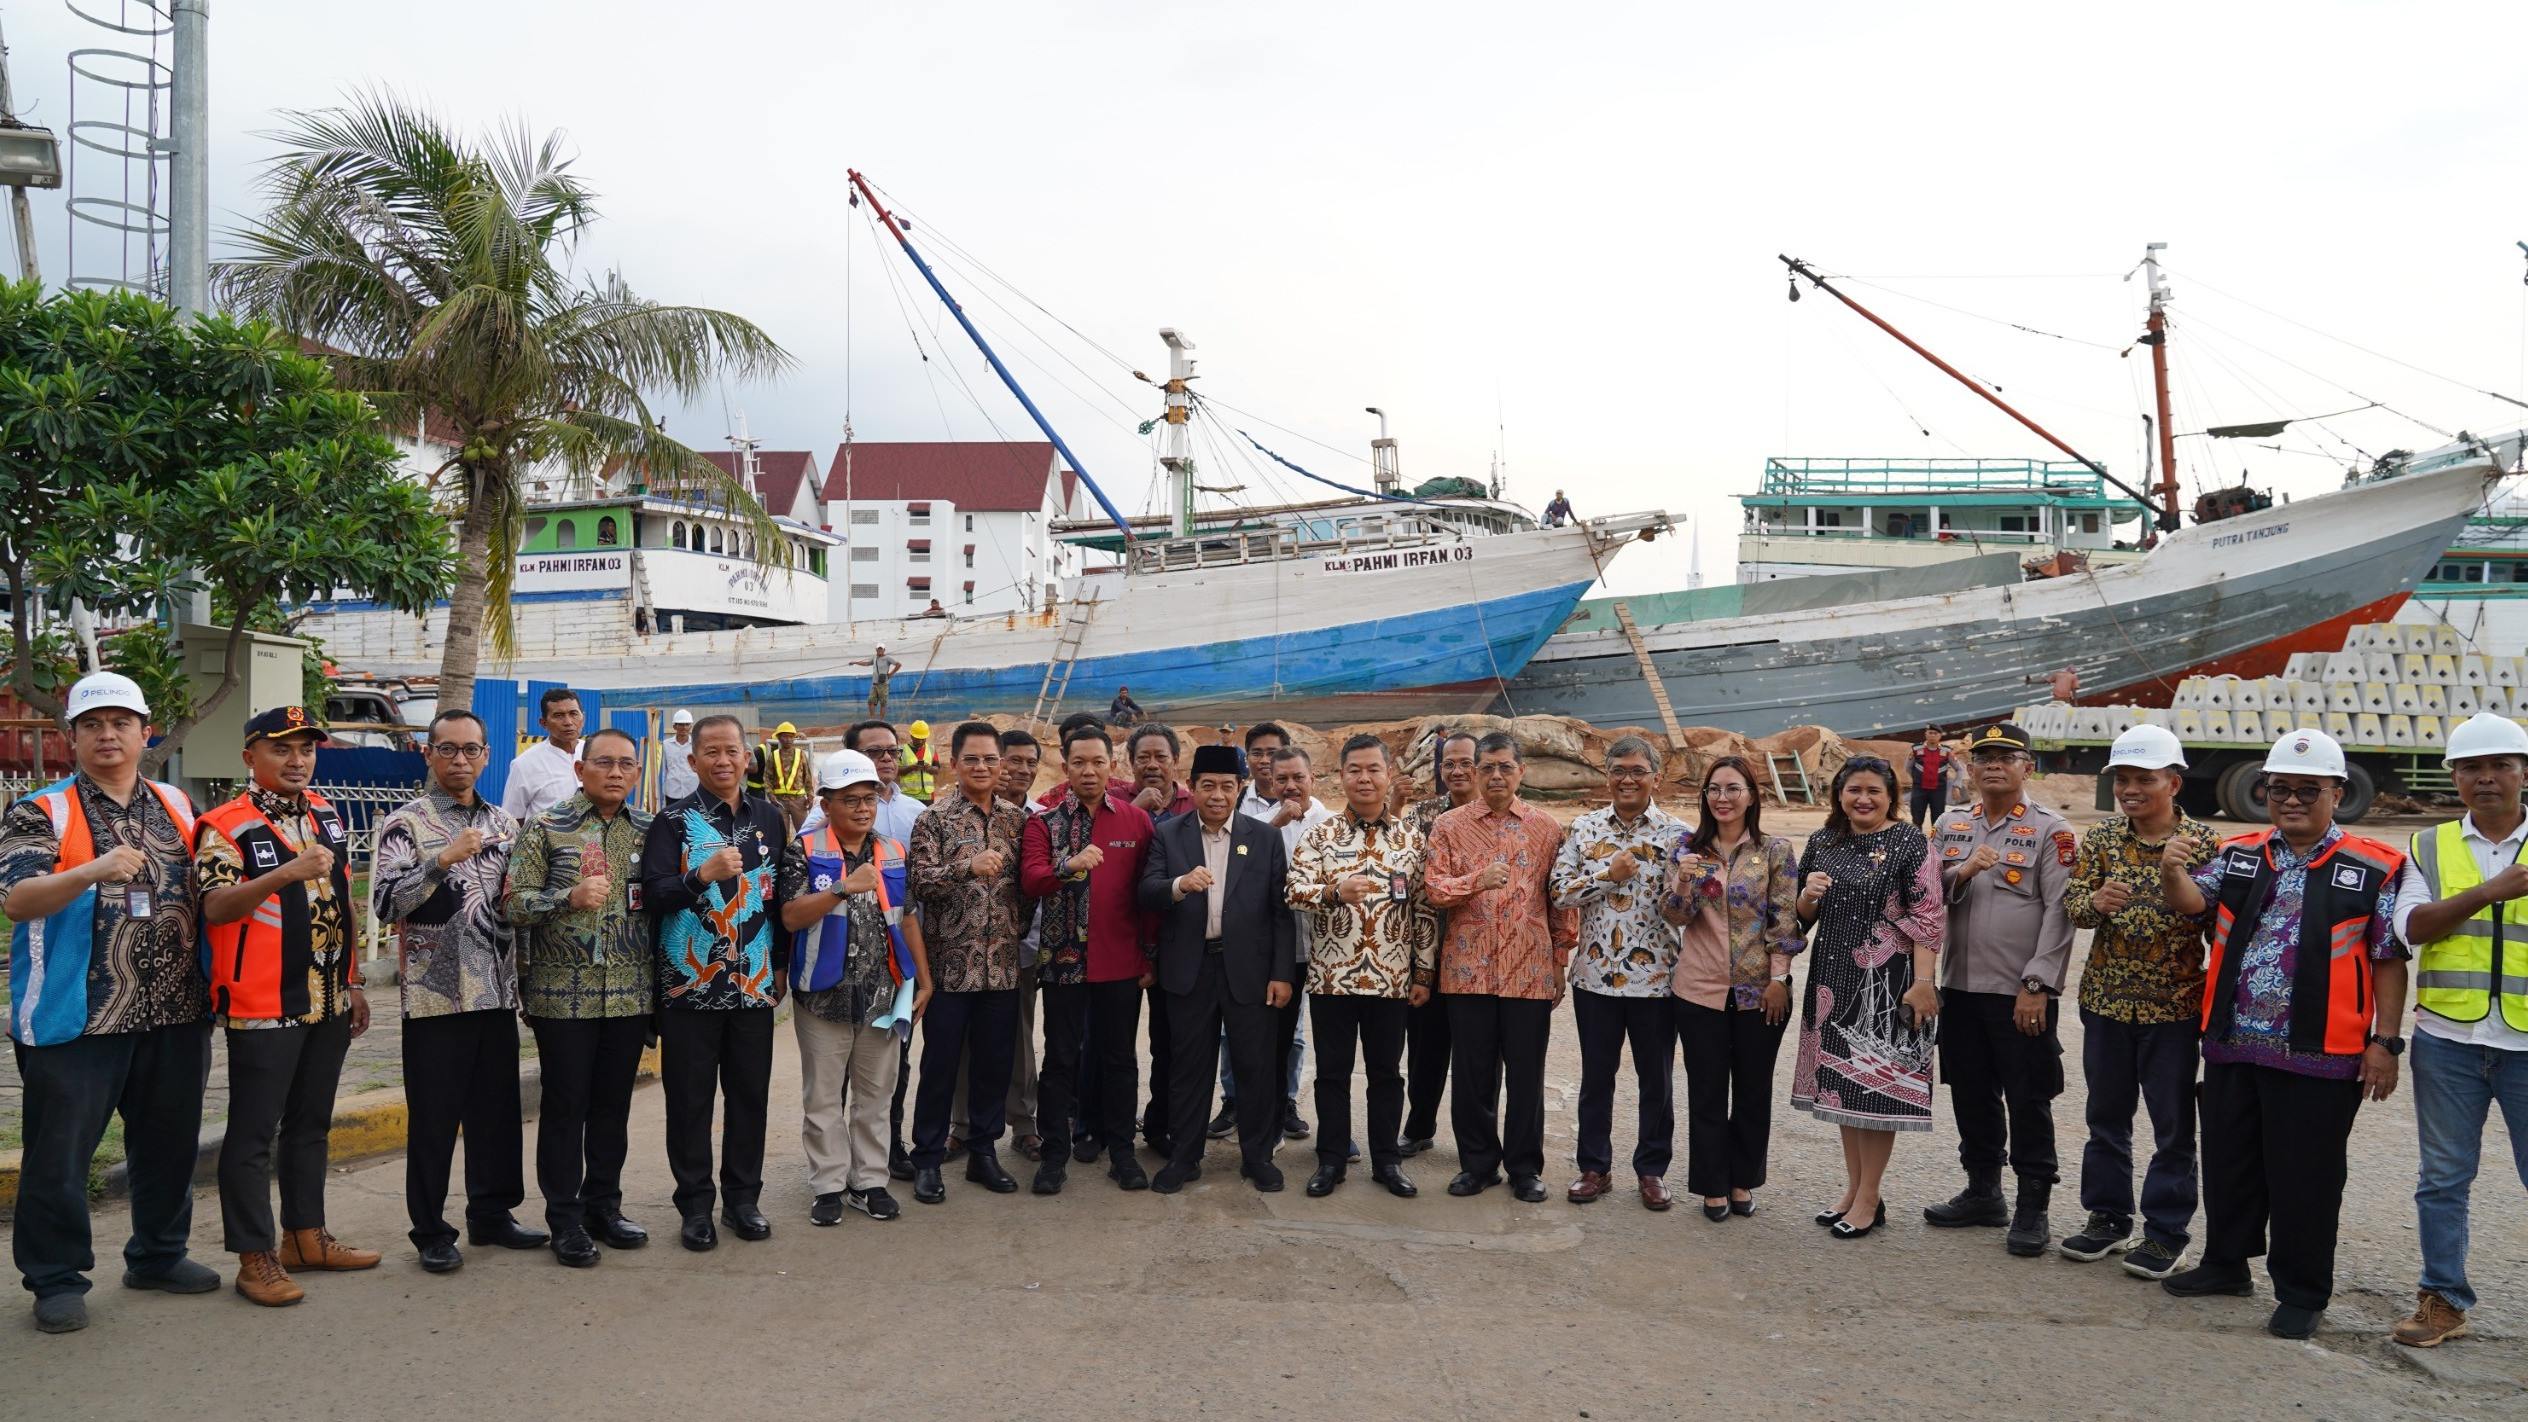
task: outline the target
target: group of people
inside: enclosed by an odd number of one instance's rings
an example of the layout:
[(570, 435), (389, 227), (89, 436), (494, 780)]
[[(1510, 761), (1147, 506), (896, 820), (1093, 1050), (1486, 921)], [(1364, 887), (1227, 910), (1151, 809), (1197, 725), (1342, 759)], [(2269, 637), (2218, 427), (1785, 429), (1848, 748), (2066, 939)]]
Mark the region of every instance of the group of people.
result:
[[(2268, 1255), (2276, 1334), (2305, 1338), (2327, 1305), (2353, 1115), (2397, 1085), (2409, 957), (2417, 957), (2423, 1293), (2397, 1339), (2425, 1347), (2464, 1333), (2467, 1195), (2490, 1102), (2501, 1102), (2528, 1171), (2528, 991), (2502, 926), (2528, 927), (2527, 733), (2498, 716), (2459, 726), (2447, 749), (2468, 815), (2399, 849), (2335, 827), (2343, 753), (2316, 731), (2283, 736), (2266, 765), (2274, 826), (2222, 842), (2176, 807), (2184, 750), (2166, 730), (2137, 726), (2110, 754), (2118, 813), (2081, 836), (2024, 793), (2034, 760), (2019, 727), (1982, 727), (1962, 748), (1973, 803), (1936, 806), (1930, 837), (1902, 821), (1896, 767), (1865, 755), (1836, 771), (1828, 823), (1800, 849), (1764, 830), (1756, 769), (1733, 756), (1703, 766), (1691, 825), (1657, 806), (1661, 751), (1635, 735), (1607, 747), (1608, 804), (1564, 825), (1527, 800), (1514, 736), (1442, 731), (1427, 746), (1437, 792), (1417, 799), (1384, 740), (1358, 734), (1335, 750), (1331, 808), (1310, 755), (1269, 722), (1190, 751), (1171, 727), (1071, 717), (1053, 745), (976, 720), (954, 727), (936, 795), (907, 794), (896, 729), (873, 718), (805, 771), (791, 726), (759, 756), (733, 716), (677, 717), (672, 762), (694, 778), (653, 817), (635, 805), (641, 748), (616, 729), (581, 736), (577, 702), (556, 691), (540, 709), (549, 753), (505, 809), (475, 793), (490, 747), (469, 711), (443, 711), (428, 728), (429, 786), (381, 824), (369, 894), (399, 943), (411, 1238), (427, 1271), (463, 1265), (446, 1204), (462, 1132), (466, 1239), (589, 1267), (648, 1238), (621, 1208), (629, 1113), (641, 1051), (656, 1040), (680, 1242), (696, 1251), (771, 1234), (761, 1199), (776, 1011), (787, 1000), (800, 1052), (811, 1224), (899, 1217), (890, 1182), (938, 1204), (951, 1161), (987, 1192), (1016, 1193), (1005, 1135), (1042, 1195), (1099, 1161), (1117, 1189), (1175, 1192), (1202, 1176), (1207, 1141), (1235, 1136), (1239, 1175), (1260, 1192), (1286, 1189), (1276, 1147), (1311, 1133), (1296, 1100), (1303, 1039), (1316, 1050), (1313, 1198), (1342, 1189), (1356, 1161), (1390, 1195), (1419, 1195), (1405, 1162), (1433, 1146), (1444, 1093), (1460, 1167), (1446, 1191), (1545, 1201), (1545, 1057), (1566, 993), (1581, 1057), (1572, 1204), (1616, 1195), (1612, 1105), (1627, 1051), (1639, 1091), (1630, 1174), (1644, 1208), (1672, 1207), (1675, 1059), (1685, 1062), (1685, 1188), (1714, 1224), (1755, 1214), (1766, 1178), (1776, 1061), (1799, 1001), (1792, 1106), (1840, 1128), (1847, 1178), (1816, 1222), (1841, 1241), (1880, 1230), (1894, 1135), (1931, 1128), (1935, 1070), (1950, 1088), (1965, 1186), (1923, 1213), (1932, 1226), (2000, 1228), (2009, 1253), (2108, 1258), (2180, 1295), (2249, 1294), (2248, 1259)], [(296, 707), (248, 723), (246, 791), (207, 813), (137, 772), (149, 710), (131, 682), (101, 673), (73, 688), (68, 717), (77, 773), (10, 808), (0, 841), (27, 1140), (14, 1249), (43, 1329), (84, 1327), (90, 1253), (86, 1171), (110, 1116), (124, 1117), (133, 1202), (126, 1284), (195, 1293), (221, 1280), (187, 1255), (193, 1154), (214, 1024), (227, 1036), (231, 1108), (218, 1185), (237, 1292), (268, 1306), (302, 1297), (292, 1272), (376, 1266), (325, 1227), (325, 1138), (345, 1051), (371, 1014), (353, 969), (342, 819), (309, 785), (322, 727)], [(2089, 1105), (2077, 1234), (2053, 1237), (2060, 1005), (2080, 926), (2095, 930), (2079, 993)], [(526, 1227), (519, 1019), (542, 1073), (534, 1158), (546, 1229)], [(2147, 1108), (2155, 1139), (2136, 1204), (2132, 1128)], [(2184, 1270), (2201, 1178), (2206, 1242)]]

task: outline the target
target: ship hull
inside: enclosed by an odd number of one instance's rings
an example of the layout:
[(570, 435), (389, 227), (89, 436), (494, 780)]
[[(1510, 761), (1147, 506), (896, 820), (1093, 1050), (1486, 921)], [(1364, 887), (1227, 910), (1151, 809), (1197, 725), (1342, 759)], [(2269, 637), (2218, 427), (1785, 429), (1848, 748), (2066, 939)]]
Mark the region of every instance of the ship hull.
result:
[[(1615, 536), (1656, 520), (1610, 520), (1596, 526), (1529, 530), (1402, 549), (1363, 547), (1308, 556), (1074, 580), (1072, 599), (1097, 598), (1070, 670), (1064, 709), (1102, 709), (1121, 686), (1154, 715), (1245, 720), (1278, 715), (1319, 724), (1481, 708), (1491, 702), (1588, 591)], [(613, 622), (582, 607), (578, 623), (522, 625), (520, 643), (532, 651), (501, 673), (595, 691), (607, 705), (754, 710), (760, 717), (827, 726), (859, 718), (870, 694), (868, 659), (881, 644), (902, 665), (890, 682), (889, 714), (898, 719), (1032, 711), (1064, 649), (1065, 613), (755, 628), (729, 632), (633, 636), (628, 611)], [(354, 623), (341, 617), (309, 624), (338, 660), (384, 676), (435, 673), (438, 622)]]
[[(1994, 719), (2051, 694), (2046, 682), (2063, 667), (2077, 671), (2084, 696), (2146, 688), (2163, 694), (2196, 667), (2258, 654), (2271, 643), (2409, 595), (2482, 499), (2490, 464), (2462, 465), (2356, 487), (2172, 534), (2142, 562), (2050, 579), (1891, 602), (1643, 628), (1644, 643), (1681, 724), (1715, 726), (1756, 736), (1811, 722), (1859, 737)], [(1618, 631), (1556, 635), (1508, 687), (1496, 710), (1573, 715), (1602, 726), (1658, 726), (1658, 714), (1630, 644)]]

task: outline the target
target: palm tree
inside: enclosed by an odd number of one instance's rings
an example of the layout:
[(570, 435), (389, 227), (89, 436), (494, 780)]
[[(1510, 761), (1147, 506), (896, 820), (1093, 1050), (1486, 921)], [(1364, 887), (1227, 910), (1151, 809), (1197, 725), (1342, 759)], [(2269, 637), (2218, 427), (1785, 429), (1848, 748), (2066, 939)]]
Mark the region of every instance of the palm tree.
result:
[(789, 368), (791, 357), (754, 323), (715, 309), (654, 304), (635, 295), (616, 273), (579, 274), (569, 258), (597, 215), (592, 192), (571, 172), (558, 132), (538, 141), (516, 126), (474, 142), (393, 95), (367, 94), (334, 109), (291, 113), (276, 138), (284, 147), (263, 180), (272, 204), (261, 220), (230, 236), (244, 254), (214, 268), (220, 296), (228, 306), (338, 349), (339, 377), (407, 431), (425, 416), (457, 449), (431, 476), (460, 531), (438, 691), (441, 707), (469, 706), (484, 632), (501, 659), (513, 654), (509, 592), (525, 502), (521, 480), (553, 466), (581, 475), (621, 472), (655, 490), (720, 501), (754, 522), (759, 561), (787, 562), (787, 543), (761, 508), (725, 474), (664, 432), (646, 400), (655, 393), (700, 397), (723, 379), (765, 377)]

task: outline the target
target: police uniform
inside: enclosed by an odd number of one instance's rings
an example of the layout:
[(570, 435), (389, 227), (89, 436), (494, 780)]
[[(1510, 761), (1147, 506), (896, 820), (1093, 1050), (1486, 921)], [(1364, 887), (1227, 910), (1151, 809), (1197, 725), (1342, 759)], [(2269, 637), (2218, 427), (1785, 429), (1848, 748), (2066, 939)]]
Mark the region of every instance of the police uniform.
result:
[[(2019, 1182), (2021, 1205), (2042, 1209), (2059, 1172), (2050, 1103), (2065, 1085), (2058, 1032), (2059, 1001), (2074, 938), (2065, 896), (2078, 845), (2064, 818), (2024, 799), (1995, 821), (1980, 802), (1943, 813), (1935, 843), (1948, 910), (1948, 931), (1939, 966), (1941, 1072), (1951, 1090), (1970, 1193), (1996, 1198), (2005, 1154)], [(2020, 1031), (2014, 1019), (2017, 995), (2030, 987), (2047, 994), (2045, 1029), (2033, 1037)], [(1968, 737), (1967, 754), (1988, 747), (2025, 751), (2029, 742), (2023, 729), (2003, 722)], [(1962, 881), (1961, 872), (1975, 851), (1986, 846), (1998, 853), (1997, 863)]]

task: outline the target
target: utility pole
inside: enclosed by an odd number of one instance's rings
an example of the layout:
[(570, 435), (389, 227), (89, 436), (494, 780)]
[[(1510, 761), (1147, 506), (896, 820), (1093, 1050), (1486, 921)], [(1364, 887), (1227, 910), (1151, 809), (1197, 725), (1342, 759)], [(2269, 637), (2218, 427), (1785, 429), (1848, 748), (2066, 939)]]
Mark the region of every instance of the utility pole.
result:
[[(11, 209), (21, 280), (40, 280), (29, 199), (24, 186), (12, 184), (10, 188)], [(17, 127), (13, 96), (6, 62), (7, 48), (4, 40), (0, 40), (0, 126)]]
[(170, 137), (169, 250), (169, 302), (180, 317), (196, 317), (210, 312), (208, 265), (208, 167), (207, 0), (172, 0), (169, 9), (173, 32), (173, 52)]
[(1164, 385), (1165, 401), (1166, 448), (1160, 461), (1170, 477), (1172, 500), (1175, 506), (1173, 537), (1190, 537), (1194, 530), (1194, 461), (1190, 448), (1190, 381), (1194, 376), (1193, 342), (1172, 328), (1161, 328), (1158, 334), (1170, 352), (1170, 376)]

